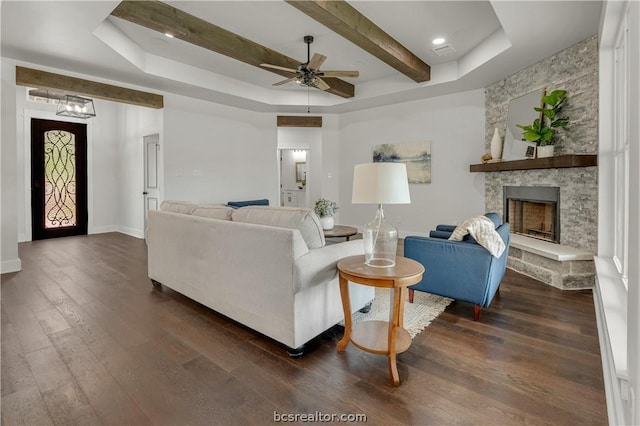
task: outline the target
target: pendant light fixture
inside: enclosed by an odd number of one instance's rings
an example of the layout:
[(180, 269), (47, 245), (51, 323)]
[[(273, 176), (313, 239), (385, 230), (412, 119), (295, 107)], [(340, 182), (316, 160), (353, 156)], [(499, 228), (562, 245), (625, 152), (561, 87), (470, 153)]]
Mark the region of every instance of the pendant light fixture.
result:
[(72, 117), (85, 119), (96, 116), (93, 101), (92, 99), (82, 97), (74, 95), (66, 95), (60, 98), (56, 115)]

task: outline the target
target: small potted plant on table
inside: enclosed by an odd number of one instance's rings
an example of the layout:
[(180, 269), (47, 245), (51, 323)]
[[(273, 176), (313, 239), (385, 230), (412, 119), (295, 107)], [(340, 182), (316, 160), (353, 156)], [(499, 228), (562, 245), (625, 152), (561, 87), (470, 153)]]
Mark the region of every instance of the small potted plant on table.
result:
[(338, 210), (338, 206), (335, 202), (325, 199), (321, 198), (316, 201), (314, 209), (315, 213), (319, 216), (322, 227), (325, 230), (331, 230), (334, 226), (334, 221), (333, 214)]
[(562, 90), (558, 89), (553, 91), (549, 94), (542, 97), (542, 107), (534, 107), (535, 111), (540, 112), (540, 117), (534, 120), (533, 124), (529, 125), (525, 125), (517, 124), (516, 126), (523, 130), (522, 140), (536, 143), (537, 147), (537, 157), (540, 158), (553, 156), (555, 139), (554, 138), (557, 128), (561, 128), (566, 129), (569, 123), (569, 117), (560, 117), (559, 113), (566, 100), (566, 90)]

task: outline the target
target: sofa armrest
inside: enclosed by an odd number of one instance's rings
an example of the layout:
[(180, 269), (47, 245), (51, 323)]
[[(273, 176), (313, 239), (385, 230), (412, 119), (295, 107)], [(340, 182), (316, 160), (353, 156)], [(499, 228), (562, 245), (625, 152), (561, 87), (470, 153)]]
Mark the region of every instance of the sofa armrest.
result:
[(452, 233), (452, 232), (440, 230), (438, 230), (432, 231), (434, 230), (430, 231), (429, 236), (431, 238), (435, 238), (448, 240)]
[(479, 245), (433, 238), (415, 237), (405, 237), (404, 250), (404, 255), (421, 263), (425, 268), (425, 272), (420, 283), (416, 284), (415, 288), (458, 300), (481, 304), (486, 300), (487, 289), (486, 285), (489, 281), (489, 277), (494, 258), (486, 249)]
[(436, 231), (442, 231), (451, 233), (455, 230), (457, 226), (455, 225), (451, 225), (441, 224), (436, 226)]
[(336, 278), (337, 274), (337, 263), (343, 258), (356, 255), (364, 255), (364, 246), (362, 240), (354, 240), (335, 244), (327, 245), (321, 248), (312, 249), (306, 254), (295, 259), (294, 264), (294, 294), (306, 288), (321, 284)]

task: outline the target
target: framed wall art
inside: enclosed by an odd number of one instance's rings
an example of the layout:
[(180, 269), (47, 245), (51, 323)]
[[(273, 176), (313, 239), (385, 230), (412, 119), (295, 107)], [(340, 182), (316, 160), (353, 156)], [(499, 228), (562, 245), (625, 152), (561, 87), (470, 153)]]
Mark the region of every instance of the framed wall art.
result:
[(373, 162), (398, 162), (406, 164), (409, 183), (431, 183), (431, 141), (421, 141), (419, 142), (409, 142), (393, 144), (382, 144), (374, 146), (373, 151)]

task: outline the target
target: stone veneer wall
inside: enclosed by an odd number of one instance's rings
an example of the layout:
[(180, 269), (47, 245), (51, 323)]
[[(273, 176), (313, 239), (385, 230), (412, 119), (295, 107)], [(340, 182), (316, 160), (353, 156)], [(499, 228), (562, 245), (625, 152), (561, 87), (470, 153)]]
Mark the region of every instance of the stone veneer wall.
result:
[[(598, 52), (597, 37), (593, 36), (485, 88), (486, 121), (485, 140), (486, 149), (488, 153), (494, 126), (504, 135), (510, 100), (544, 87), (549, 91), (556, 89), (566, 89), (568, 98), (563, 111), (570, 119), (570, 128), (565, 131), (561, 130), (557, 133), (556, 154), (597, 154), (598, 148)], [(598, 204), (597, 167), (529, 170), (485, 173), (485, 209), (503, 214), (503, 186), (511, 185), (542, 186), (560, 186), (561, 244), (590, 251), (595, 253), (597, 248), (597, 220)]]
[[(485, 144), (486, 152), (490, 152), (490, 141), (496, 126), (503, 137), (505, 132), (509, 101), (515, 98), (544, 87), (549, 91), (556, 89), (566, 89), (568, 98), (563, 111), (570, 119), (570, 127), (567, 131), (560, 130), (556, 137), (555, 155), (570, 154), (598, 154), (598, 52), (597, 37), (593, 36), (487, 87), (485, 91), (486, 99), (486, 117)], [(485, 173), (485, 210), (503, 213), (503, 186), (560, 186), (560, 202), (561, 244), (595, 253), (597, 249), (597, 228), (598, 194), (597, 167), (546, 169)], [(558, 262), (511, 247), (509, 254), (508, 267), (559, 288), (582, 288), (593, 287), (594, 273), (593, 261)]]

